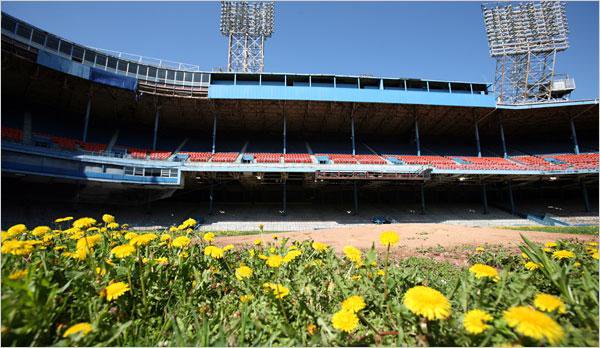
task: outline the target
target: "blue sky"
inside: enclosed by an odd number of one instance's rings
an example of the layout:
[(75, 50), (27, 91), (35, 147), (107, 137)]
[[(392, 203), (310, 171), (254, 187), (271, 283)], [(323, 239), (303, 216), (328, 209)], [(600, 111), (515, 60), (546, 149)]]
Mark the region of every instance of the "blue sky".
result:
[[(275, 4), (275, 33), (266, 43), (265, 70), (273, 72), (357, 74), (396, 77), (410, 77), (428, 79), (492, 82), (495, 64), (493, 59), (489, 57), (479, 2), (283, 2)], [(184, 2), (174, 3), (152, 2), (12, 2), (2, 1), (2, 10), (44, 29), (81, 44), (198, 65), (207, 70), (227, 66), (227, 41), (219, 32), (220, 2)], [(568, 2), (567, 12), (570, 28), (570, 48), (558, 56), (556, 69), (558, 73), (567, 73), (576, 79), (577, 88), (571, 99), (598, 98), (598, 2)]]

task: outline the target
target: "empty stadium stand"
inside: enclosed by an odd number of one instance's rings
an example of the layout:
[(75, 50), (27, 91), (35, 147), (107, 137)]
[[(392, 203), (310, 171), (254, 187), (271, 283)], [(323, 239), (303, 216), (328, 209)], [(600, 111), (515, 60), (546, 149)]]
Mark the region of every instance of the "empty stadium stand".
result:
[(287, 153), (283, 155), (284, 161), (286, 163), (312, 163), (312, 160), (309, 154), (306, 153), (302, 154), (291, 154)]
[(238, 152), (223, 152), (221, 153), (216, 153), (212, 156), (211, 161), (212, 162), (231, 163), (235, 162), (239, 154)]
[(456, 158), (460, 159), (464, 162), (462, 165), (464, 169), (481, 170), (521, 170), (526, 168), (522, 165), (518, 164), (507, 159), (500, 157), (482, 157), (462, 156)]
[(256, 162), (257, 163), (279, 163), (281, 159), (282, 154), (278, 153), (252, 153), (249, 155), (253, 155)]

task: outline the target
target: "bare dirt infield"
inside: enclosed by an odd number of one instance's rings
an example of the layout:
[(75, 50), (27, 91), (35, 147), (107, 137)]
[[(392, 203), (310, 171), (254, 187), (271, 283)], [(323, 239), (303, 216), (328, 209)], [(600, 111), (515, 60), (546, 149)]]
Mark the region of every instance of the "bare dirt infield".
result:
[[(392, 224), (388, 225), (378, 225), (293, 232), (280, 233), (279, 238), (301, 241), (309, 239), (325, 243), (333, 247), (339, 253), (345, 245), (350, 245), (363, 249), (370, 248), (373, 243), (378, 250), (385, 249), (379, 245), (379, 234), (384, 231), (396, 231), (400, 237), (399, 245), (395, 247), (394, 254), (398, 257), (407, 257), (417, 254), (419, 250), (441, 246), (446, 250), (464, 246), (498, 245), (518, 251), (517, 246), (522, 241), (521, 234), (533, 241), (542, 243), (562, 239), (571, 239), (583, 241), (597, 240), (598, 236), (590, 235), (580, 235), (531, 231), (522, 231), (488, 228), (468, 227), (444, 224)], [(222, 237), (217, 238), (217, 243), (221, 245), (232, 244), (239, 246), (250, 246), (255, 239), (261, 239), (265, 242), (273, 241), (273, 233), (267, 233), (260, 235), (253, 235)]]

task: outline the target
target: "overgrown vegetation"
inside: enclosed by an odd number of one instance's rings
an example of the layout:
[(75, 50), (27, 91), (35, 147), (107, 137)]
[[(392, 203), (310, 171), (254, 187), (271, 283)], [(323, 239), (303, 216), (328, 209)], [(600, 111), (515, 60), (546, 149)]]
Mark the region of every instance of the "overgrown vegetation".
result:
[(196, 221), (190, 219), (168, 231), (138, 234), (115, 222), (113, 216), (105, 215), (102, 223), (88, 217), (71, 222), (69, 218), (58, 219), (54, 226), (29, 229), (23, 225), (14, 226), (2, 234), (2, 345), (155, 346), (261, 345), (308, 346), (357, 345), (441, 345), (464, 346), (487, 345), (555, 345), (598, 346), (598, 245), (559, 241), (543, 246), (524, 240), (521, 255), (480, 247), (471, 254), (467, 268), (415, 256), (393, 262), (389, 257), (399, 239), (395, 232), (383, 232), (379, 242), (387, 248), (385, 253), (346, 247), (341, 257), (325, 244), (309, 241), (291, 243), (285, 238), (258, 240), (246, 249), (213, 246), (214, 233), (199, 234), (193, 230)]
[(507, 229), (525, 231), (537, 231), (555, 233), (580, 234), (594, 235), (598, 235), (599, 231), (599, 226), (513, 226), (509, 227), (502, 227), (503, 229)]

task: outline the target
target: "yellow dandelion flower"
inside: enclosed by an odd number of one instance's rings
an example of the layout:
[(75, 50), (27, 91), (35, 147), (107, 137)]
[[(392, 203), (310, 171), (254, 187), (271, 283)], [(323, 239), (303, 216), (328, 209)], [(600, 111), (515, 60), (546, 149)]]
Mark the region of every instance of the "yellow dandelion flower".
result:
[(260, 254), (259, 253), (258, 258), (262, 260), (267, 260), (268, 258), (269, 257), (263, 254)]
[(68, 217), (59, 218), (54, 221), (55, 223), (59, 223), (73, 220), (73, 217), (72, 216), (68, 216)]
[(146, 245), (150, 243), (150, 242), (158, 237), (156, 234), (152, 233), (147, 233), (136, 236), (129, 240), (129, 244), (136, 247)]
[(73, 222), (72, 226), (75, 228), (79, 229), (84, 230), (91, 227), (97, 223), (98, 222), (94, 219), (89, 217), (85, 217), (77, 220)]
[(409, 310), (415, 314), (426, 318), (429, 320), (446, 319), (451, 313), (451, 305), (447, 298), (443, 294), (436, 290), (425, 286), (415, 286), (407, 291), (404, 296), (403, 303)]
[(60, 251), (66, 249), (66, 246), (62, 245), (57, 245), (59, 246), (56, 246), (52, 249), (55, 251)]
[(585, 244), (593, 247), (598, 247), (599, 243), (598, 245), (598, 242), (597, 242), (591, 241), (593, 242), (588, 242)]
[(113, 248), (111, 251), (111, 253), (116, 256), (114, 257), (120, 258), (124, 258), (129, 256), (134, 253), (136, 249), (132, 245), (126, 244), (125, 245), (121, 245)]
[(475, 309), (467, 312), (464, 317), (463, 321), (463, 325), (466, 331), (471, 334), (477, 334), (481, 333), (491, 326), (485, 324), (493, 319), (493, 317), (485, 311), (477, 309)]
[(299, 250), (290, 250), (283, 258), (283, 262), (285, 263), (289, 263), (302, 254), (303, 253)]
[(172, 237), (170, 234), (166, 233), (165, 233), (161, 235), (160, 240), (162, 242), (169, 241), (173, 238)]
[(363, 297), (357, 295), (353, 295), (345, 299), (341, 304), (343, 310), (346, 310), (351, 312), (356, 313), (365, 308), (366, 306)]
[(544, 247), (549, 248), (553, 248), (558, 246), (559, 245), (555, 242), (546, 242), (544, 245)]
[(189, 257), (189, 256), (188, 252), (184, 251), (181, 251), (179, 255), (179, 256), (181, 259), (185, 259)]
[(343, 331), (349, 333), (353, 332), (357, 327), (359, 323), (359, 320), (356, 314), (352, 312), (343, 309), (333, 314), (331, 319), (333, 327), (338, 330)]
[(566, 312), (566, 306), (564, 302), (558, 297), (553, 295), (542, 293), (540, 293), (535, 296), (534, 301), (534, 306), (540, 310), (548, 312), (552, 312), (556, 310), (561, 314)]
[(190, 238), (189, 238), (185, 236), (179, 236), (173, 240), (172, 245), (177, 248), (183, 248), (187, 247), (190, 243), (191, 242)]
[(270, 247), (269, 249), (269, 253), (273, 254), (276, 253), (276, 249), (274, 247)]
[(46, 234), (47, 233), (51, 232), (51, 228), (47, 226), (36, 226), (32, 231), (32, 235), (38, 237)]
[(227, 252), (228, 251), (234, 249), (234, 246), (231, 244), (229, 244), (223, 247), (223, 251)]
[(129, 287), (126, 283), (122, 282), (115, 282), (106, 287), (106, 297), (108, 301), (113, 301), (111, 300), (117, 299), (121, 296), (126, 292), (131, 290), (130, 289)]
[(380, 270), (377, 271), (377, 275), (379, 276), (383, 276), (385, 275), (385, 271), (380, 269)]
[(124, 237), (126, 240), (130, 240), (138, 236), (138, 234), (134, 232), (129, 232), (125, 234)]
[(102, 217), (103, 222), (105, 222), (107, 224), (115, 222), (115, 217), (109, 214), (104, 214)]
[(548, 247), (544, 247), (543, 250), (545, 252), (546, 252), (550, 253), (554, 251), (553, 249)]
[(203, 234), (203, 240), (207, 242), (212, 242), (214, 240), (215, 236), (215, 234), (211, 232), (210, 232)]
[(23, 270), (16, 271), (10, 274), (8, 277), (11, 280), (19, 280), (27, 276), (28, 274), (28, 269), (21, 269)]
[(168, 263), (168, 258), (166, 257), (161, 257), (159, 258), (155, 258), (154, 260), (157, 264), (162, 265), (167, 265)]
[(476, 252), (481, 253), (485, 251), (485, 248), (480, 246), (478, 246), (475, 250)]
[(104, 268), (97, 267), (96, 266), (95, 271), (97, 275), (104, 276), (107, 272), (108, 271)]
[(219, 248), (215, 246), (209, 245), (210, 246), (206, 246), (204, 250), (204, 255), (209, 256), (215, 259), (219, 259), (223, 257), (224, 255), (223, 249)]
[(328, 245), (324, 243), (318, 242), (313, 242), (311, 246), (312, 246), (313, 249), (319, 252), (320, 252), (324, 251), (328, 249)]
[(481, 264), (475, 264), (469, 268), (469, 272), (473, 273), (474, 274), (476, 278), (489, 278), (496, 282), (499, 280), (499, 275), (496, 269), (493, 267), (487, 265)]
[(597, 250), (596, 252), (592, 253), (591, 257), (596, 260), (600, 259), (599, 258), (599, 254)]
[(257, 246), (261, 245), (262, 241), (259, 239), (255, 239), (253, 243), (254, 243), (255, 246)]
[(315, 332), (317, 328), (315, 324), (309, 323), (311, 324), (308, 324), (306, 329), (308, 334), (312, 336)]
[(247, 295), (242, 295), (240, 296), (240, 300), (243, 304), (244, 303), (251, 301), (254, 297), (253, 295), (249, 294)]
[(33, 245), (24, 241), (12, 240), (7, 240), (2, 243), (1, 249), (1, 253), (3, 254), (22, 255), (26, 255), (30, 254), (33, 250)]
[(558, 260), (566, 259), (570, 259), (575, 257), (575, 255), (573, 252), (566, 250), (558, 250), (553, 252), (552, 257), (555, 259), (560, 259)]
[(27, 227), (23, 224), (18, 224), (11, 227), (5, 232), (2, 233), (2, 241), (9, 239), (11, 239), (26, 232), (27, 231)]
[(362, 265), (361, 251), (358, 249), (352, 246), (346, 246), (342, 249), (346, 257), (347, 258), (351, 261), (358, 265)]
[(241, 266), (235, 269), (235, 275), (238, 280), (242, 280), (245, 278), (249, 278), (253, 275), (253, 271), (250, 267), (246, 266)]
[(524, 263), (524, 267), (531, 271), (536, 270), (542, 267), (542, 265), (531, 261)]
[(387, 231), (380, 234), (380, 242), (383, 246), (387, 247), (391, 247), (398, 243), (399, 242), (399, 238), (398, 234), (394, 231)]
[(283, 261), (283, 258), (279, 255), (269, 255), (266, 260), (266, 264), (270, 267), (275, 268), (280, 267)]
[(273, 295), (278, 299), (281, 299), (289, 294), (290, 290), (286, 287), (280, 284), (272, 283), (265, 283), (264, 282), (263, 287), (271, 290)]
[(275, 234), (273, 234), (272, 237), (275, 241), (276, 240), (279, 238), (279, 235)]
[(83, 322), (73, 325), (66, 330), (63, 335), (63, 338), (65, 338), (73, 335), (80, 334), (84, 336), (88, 334), (93, 331), (92, 325), (90, 323), (86, 322)]
[(169, 228), (169, 232), (173, 233), (178, 232), (178, 228), (176, 226), (172, 226)]
[(255, 253), (254, 249), (250, 249), (248, 252), (250, 257), (254, 257), (255, 255)]
[(526, 253), (522, 252), (521, 255), (524, 259), (529, 259), (529, 257)]
[(361, 279), (361, 275), (357, 275), (359, 274), (351, 276), (351, 278), (353, 281), (357, 281)]
[(513, 307), (504, 312), (503, 318), (504, 318), (510, 327), (520, 334), (537, 340), (545, 340), (551, 345), (558, 345), (564, 335), (563, 328), (549, 316), (530, 307), (520, 306)]
[(108, 223), (107, 226), (108, 229), (114, 230), (118, 229), (120, 225), (119, 224), (115, 222), (110, 222), (112, 223)]

